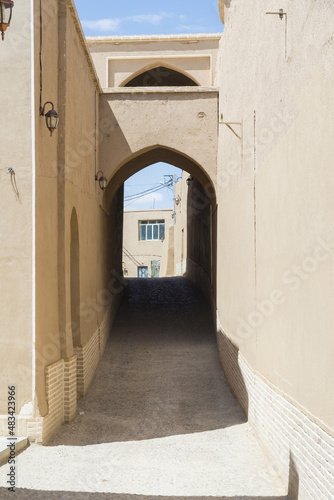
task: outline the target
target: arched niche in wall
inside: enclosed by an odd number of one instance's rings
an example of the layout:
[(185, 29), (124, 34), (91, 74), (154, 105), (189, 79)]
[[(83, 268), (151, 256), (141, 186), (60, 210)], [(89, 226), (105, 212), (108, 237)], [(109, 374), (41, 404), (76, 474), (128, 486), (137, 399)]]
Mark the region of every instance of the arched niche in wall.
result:
[(123, 82), (121, 86), (124, 87), (157, 87), (162, 86), (166, 87), (171, 86), (177, 87), (188, 86), (199, 86), (199, 83), (189, 75), (177, 69), (164, 64), (159, 63), (159, 64), (149, 66), (140, 70), (132, 75)]
[(71, 298), (71, 323), (73, 346), (77, 346), (81, 344), (80, 327), (80, 258), (79, 235), (78, 220), (76, 210), (74, 207), (71, 216), (70, 227), (71, 231), (70, 248), (70, 276)]

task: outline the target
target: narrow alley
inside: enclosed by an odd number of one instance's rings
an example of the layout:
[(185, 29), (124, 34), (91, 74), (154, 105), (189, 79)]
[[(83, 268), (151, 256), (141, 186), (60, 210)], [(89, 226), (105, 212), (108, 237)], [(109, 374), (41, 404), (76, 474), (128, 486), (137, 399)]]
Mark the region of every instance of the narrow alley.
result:
[[(211, 497), (222, 499), (288, 499), (286, 488), (258, 444), (237, 402), (231, 393), (219, 364), (214, 328), (209, 305), (186, 278), (145, 279), (128, 279), (124, 297), (103, 357), (86, 398), (78, 402), (78, 413), (73, 422), (62, 426), (47, 446), (32, 445), (18, 457), (18, 482), (17, 497), (27, 499), (130, 499), (203, 499)], [(4, 489), (8, 463), (0, 468), (0, 500), (11, 494)]]

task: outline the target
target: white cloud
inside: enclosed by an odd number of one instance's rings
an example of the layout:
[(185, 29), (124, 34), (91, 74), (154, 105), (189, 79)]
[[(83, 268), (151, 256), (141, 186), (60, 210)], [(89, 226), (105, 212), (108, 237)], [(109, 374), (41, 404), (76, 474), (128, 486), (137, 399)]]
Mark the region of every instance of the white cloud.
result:
[(94, 21), (89, 21), (83, 20), (82, 22), (82, 26), (90, 30), (95, 30), (103, 32), (113, 32), (117, 31), (118, 27), (121, 22), (121, 20), (116, 18), (117, 19), (102, 19)]
[(93, 21), (87, 20), (83, 20), (82, 23), (83, 28), (103, 32), (116, 32), (121, 24), (130, 21), (137, 23), (146, 23), (154, 25), (158, 25), (166, 18), (177, 18), (181, 20), (186, 17), (182, 15), (177, 15), (164, 11), (158, 14), (143, 14), (125, 17), (126, 18), (101, 19)]
[(180, 32), (185, 32), (198, 33), (205, 32), (207, 31), (207, 27), (203, 26), (189, 25), (180, 25), (178, 26), (177, 26), (176, 30)]
[(143, 15), (131, 16), (126, 19), (133, 21), (134, 22), (141, 23), (146, 22), (150, 24), (157, 25), (162, 21), (165, 16), (162, 14), (146, 14), (148, 15)]
[(169, 13), (165, 12), (161, 12), (160, 14), (146, 14), (140, 15), (130, 16), (126, 19), (136, 22), (140, 23), (145, 22), (151, 24), (156, 25), (160, 24), (162, 20), (166, 18), (170, 18), (174, 17), (174, 14)]

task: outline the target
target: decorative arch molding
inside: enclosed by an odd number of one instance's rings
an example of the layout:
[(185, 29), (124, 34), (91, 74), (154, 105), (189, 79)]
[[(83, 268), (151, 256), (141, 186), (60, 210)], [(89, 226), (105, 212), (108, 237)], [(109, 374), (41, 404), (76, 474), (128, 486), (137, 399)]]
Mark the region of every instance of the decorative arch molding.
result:
[[(135, 87), (142, 86), (146, 87), (161, 86), (200, 86), (200, 83), (195, 78), (185, 71), (177, 67), (163, 61), (159, 60), (140, 69), (125, 79), (119, 87), (128, 87), (132, 86)], [(143, 81), (141, 85), (139, 84), (141, 80)], [(144, 83), (146, 78), (146, 84)]]
[(108, 185), (103, 198), (103, 207), (109, 214), (112, 201), (114, 196), (118, 190), (127, 179), (142, 169), (159, 162), (163, 162), (168, 163), (188, 172), (189, 174), (194, 176), (202, 185), (208, 194), (212, 206), (216, 208), (216, 195), (214, 183), (205, 170), (192, 158), (179, 151), (173, 149), (162, 145), (156, 145), (141, 150), (130, 156), (119, 165), (113, 174), (108, 179)]

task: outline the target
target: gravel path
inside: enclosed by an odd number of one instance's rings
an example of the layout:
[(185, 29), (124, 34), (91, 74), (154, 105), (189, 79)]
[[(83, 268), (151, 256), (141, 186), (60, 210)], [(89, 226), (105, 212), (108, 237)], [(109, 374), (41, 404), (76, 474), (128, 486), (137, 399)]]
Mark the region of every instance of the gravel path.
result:
[[(78, 415), (72, 423), (63, 425), (47, 446), (32, 445), (18, 457), (18, 489), (14, 495), (0, 487), (0, 500), (10, 498), (35, 499), (90, 499), (103, 500), (182, 499), (193, 500), (211, 498), (235, 500), (240, 499), (286, 499), (286, 489), (269, 461), (263, 454), (241, 410), (230, 391), (220, 368), (209, 307), (194, 287), (184, 278), (129, 280), (125, 295), (103, 358), (88, 394), (78, 405)], [(0, 486), (5, 486), (8, 464), (0, 468)]]

